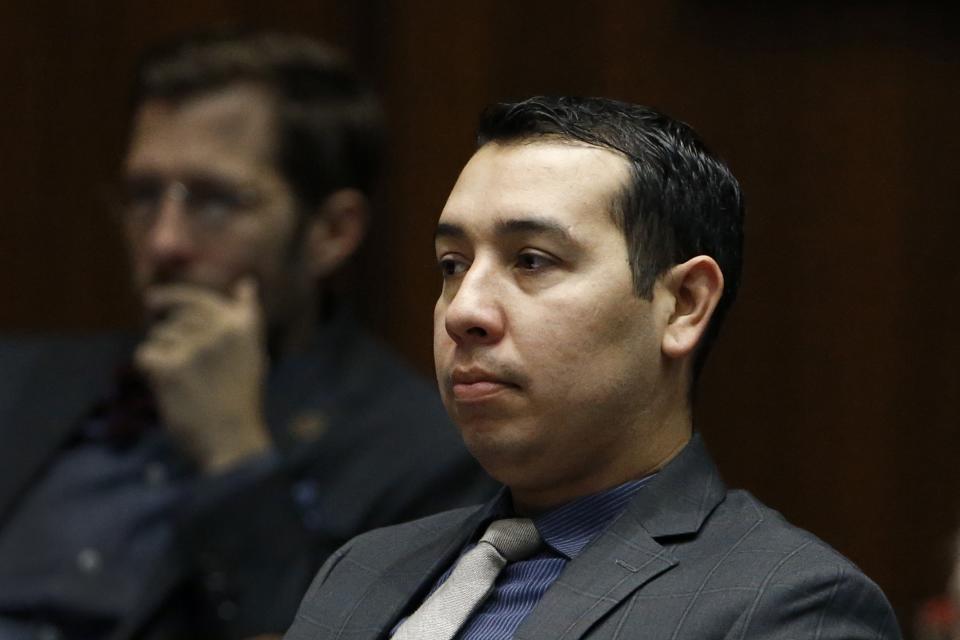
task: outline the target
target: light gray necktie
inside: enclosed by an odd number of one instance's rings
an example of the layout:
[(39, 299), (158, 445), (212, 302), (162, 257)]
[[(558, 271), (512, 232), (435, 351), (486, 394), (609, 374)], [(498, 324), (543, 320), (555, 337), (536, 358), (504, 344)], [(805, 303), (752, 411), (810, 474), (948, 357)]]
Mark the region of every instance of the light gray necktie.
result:
[(540, 537), (532, 521), (528, 519), (517, 518), (499, 520), (492, 522), (476, 546), (461, 557), (446, 580), (397, 630), (391, 640), (451, 640), (492, 591), (497, 575), (508, 562), (520, 560), (530, 556), (538, 549), (541, 543)]

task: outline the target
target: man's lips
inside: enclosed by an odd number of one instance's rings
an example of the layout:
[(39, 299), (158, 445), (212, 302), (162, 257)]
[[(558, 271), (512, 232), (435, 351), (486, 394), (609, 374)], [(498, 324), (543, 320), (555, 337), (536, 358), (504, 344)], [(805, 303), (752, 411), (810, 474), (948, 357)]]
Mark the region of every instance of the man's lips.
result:
[(460, 402), (480, 401), (510, 389), (517, 389), (518, 385), (505, 378), (480, 370), (455, 370), (451, 376), (451, 386), (454, 398)]

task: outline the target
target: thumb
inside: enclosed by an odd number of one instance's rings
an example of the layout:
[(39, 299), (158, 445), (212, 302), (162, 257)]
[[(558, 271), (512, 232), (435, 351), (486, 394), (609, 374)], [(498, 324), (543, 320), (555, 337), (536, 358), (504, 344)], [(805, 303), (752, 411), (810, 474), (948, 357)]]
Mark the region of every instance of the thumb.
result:
[(250, 308), (250, 306), (258, 304), (258, 293), (259, 287), (257, 281), (251, 276), (246, 276), (239, 280), (233, 287), (233, 297), (242, 307)]
[(237, 282), (233, 288), (233, 308), (240, 312), (241, 316), (247, 320), (253, 326), (262, 326), (263, 319), (262, 318), (263, 310), (261, 306), (259, 295), (259, 284), (256, 279), (250, 276), (246, 276)]

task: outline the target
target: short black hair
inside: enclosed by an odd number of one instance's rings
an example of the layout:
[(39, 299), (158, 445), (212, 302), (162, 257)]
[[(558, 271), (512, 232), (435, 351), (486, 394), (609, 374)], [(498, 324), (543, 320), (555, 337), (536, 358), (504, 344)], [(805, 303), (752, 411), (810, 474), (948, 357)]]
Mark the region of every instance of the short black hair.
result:
[(374, 93), (363, 83), (346, 57), (333, 47), (308, 37), (283, 33), (230, 28), (222, 28), (185, 35), (144, 52), (137, 66), (132, 97), (132, 112), (153, 98), (178, 102), (243, 83), (261, 86), (269, 92), (275, 104), (276, 157), (278, 170), (287, 181), (300, 205), (307, 210), (316, 210), (328, 195), (341, 188), (355, 188), (370, 194), (380, 171), (384, 133), (382, 112)]
[(614, 151), (624, 156), (630, 166), (630, 180), (622, 191), (614, 195), (611, 211), (626, 240), (636, 295), (651, 298), (656, 280), (673, 266), (703, 254), (717, 261), (724, 276), (724, 290), (698, 351), (694, 367), (694, 380), (698, 377), (707, 354), (738, 291), (742, 265), (744, 204), (740, 185), (726, 164), (711, 152), (691, 127), (649, 107), (603, 98), (559, 97), (536, 96), (519, 102), (493, 104), (483, 111), (478, 129), (478, 147), (491, 142), (509, 143), (551, 138), (580, 142)]

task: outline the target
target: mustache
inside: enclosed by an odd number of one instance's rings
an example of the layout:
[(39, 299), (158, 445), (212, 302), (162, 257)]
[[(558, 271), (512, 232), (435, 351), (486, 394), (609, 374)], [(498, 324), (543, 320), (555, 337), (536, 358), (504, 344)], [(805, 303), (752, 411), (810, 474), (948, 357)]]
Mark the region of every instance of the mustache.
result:
[(510, 363), (498, 361), (485, 357), (474, 357), (469, 360), (461, 361), (455, 361), (443, 372), (443, 382), (448, 389), (453, 387), (453, 371), (482, 371), (485, 377), (489, 377), (497, 381), (520, 387), (528, 387), (530, 378), (518, 367)]

